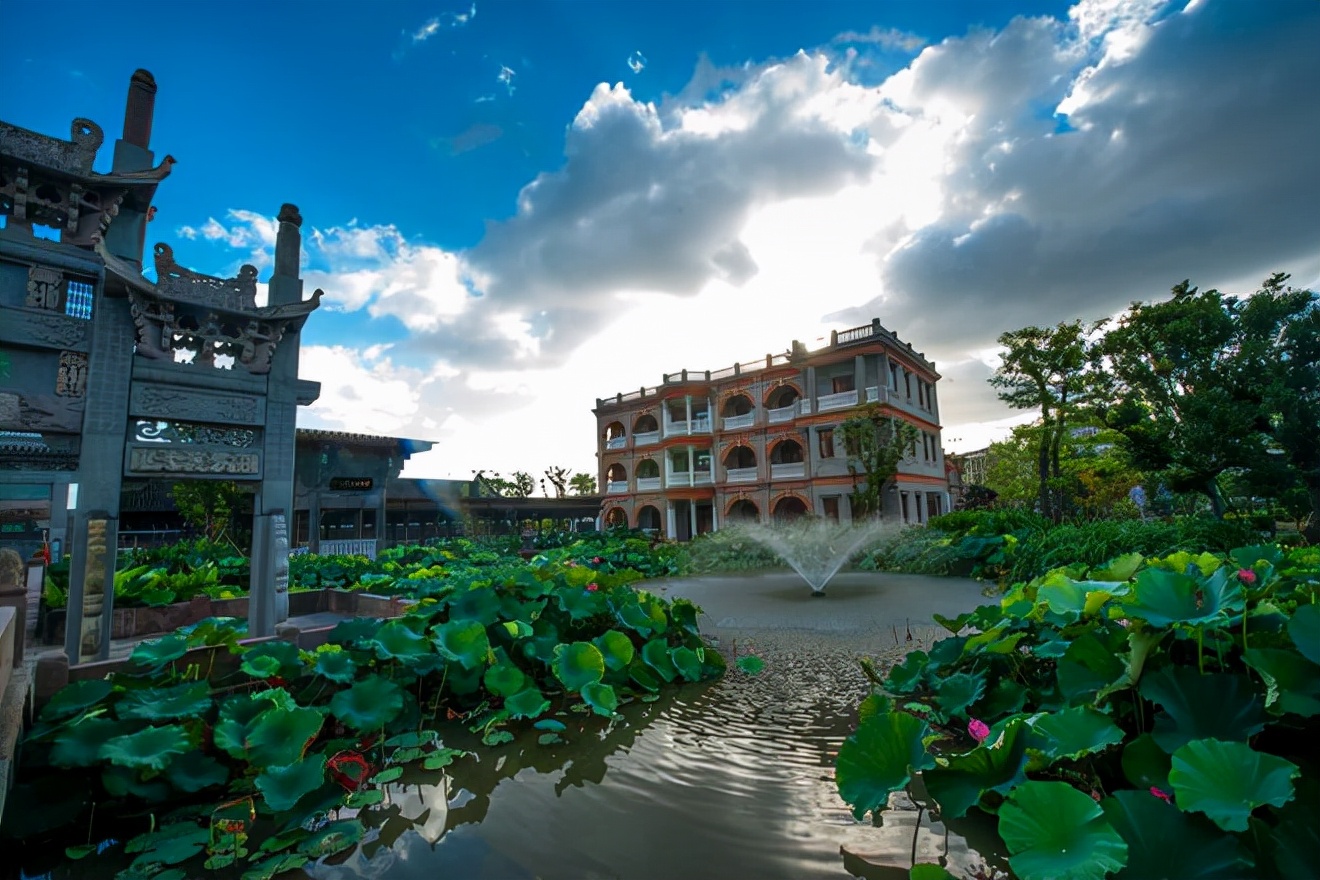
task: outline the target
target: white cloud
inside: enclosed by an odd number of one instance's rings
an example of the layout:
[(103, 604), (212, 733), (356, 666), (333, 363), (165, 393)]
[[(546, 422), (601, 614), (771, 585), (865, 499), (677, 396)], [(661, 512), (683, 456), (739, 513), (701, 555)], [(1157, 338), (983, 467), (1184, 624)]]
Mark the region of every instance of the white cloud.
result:
[[(623, 85), (597, 85), (566, 130), (563, 167), (540, 174), (520, 191), (516, 211), (467, 252), (445, 252), (395, 228), (348, 225), (308, 233), (309, 286), (322, 286), (334, 308), (365, 314), (364, 340), (376, 320), (398, 320), (411, 331), (408, 339), (359, 353), (308, 345), (336, 385), (314, 409), (317, 418), (357, 430), (394, 430), (442, 443), (425, 467), (433, 475), (565, 466), (594, 471), (594, 398), (657, 383), (665, 371), (716, 369), (878, 318), (937, 361), (946, 436), (956, 448), (975, 448), (1027, 416), (1003, 409), (986, 383), (998, 334), (1028, 324), (1113, 314), (1133, 298), (1154, 298), (1181, 279), (1243, 292), (1272, 269), (1294, 270), (1303, 285), (1320, 278), (1320, 245), (1312, 213), (1320, 197), (1320, 171), (1309, 152), (1320, 137), (1320, 108), (1306, 89), (1320, 78), (1320, 14), (1314, 4), (1249, 4), (1212, 0), (1174, 10), (1160, 1), (1083, 0), (1066, 19), (1018, 18), (998, 30), (979, 29), (923, 47), (917, 38), (875, 27), (839, 35), (829, 48), (730, 69), (699, 61), (688, 87), (658, 105), (639, 100)], [(265, 254), (274, 227), (262, 216), (233, 213), (179, 233)], [(920, 54), (887, 80), (868, 83), (839, 45), (865, 43)], [(365, 403), (346, 392), (363, 382)]]
[(626, 60), (627, 65), (633, 73), (639, 73), (647, 66), (647, 58), (639, 51), (634, 51)]

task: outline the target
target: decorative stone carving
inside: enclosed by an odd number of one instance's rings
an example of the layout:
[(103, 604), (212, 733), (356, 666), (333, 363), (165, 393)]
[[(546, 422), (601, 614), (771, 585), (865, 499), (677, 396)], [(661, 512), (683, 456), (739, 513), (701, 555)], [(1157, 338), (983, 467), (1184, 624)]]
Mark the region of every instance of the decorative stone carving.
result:
[(132, 405), (135, 412), (140, 415), (154, 415), (184, 419), (208, 420), (251, 424), (261, 421), (257, 399), (233, 395), (207, 394), (149, 386), (137, 386), (134, 390)]
[[(289, 325), (285, 320), (263, 320), (267, 310), (253, 308), (259, 315), (241, 320), (198, 311), (179, 301), (167, 301), (139, 291), (130, 291), (131, 313), (137, 327), (137, 353), (148, 358), (174, 360), (174, 351), (191, 351), (194, 355), (192, 363), (198, 366), (214, 367), (216, 355), (232, 356), (236, 365), (253, 374), (269, 373), (273, 353)], [(316, 306), (314, 302), (294, 304), (305, 311)]]
[(81, 398), (85, 395), (88, 367), (88, 356), (82, 353), (69, 351), (62, 351), (60, 357), (56, 387), (56, 395), (66, 397), (74, 397)]
[(170, 245), (159, 243), (154, 246), (155, 262), (157, 273), (157, 289), (165, 295), (231, 310), (248, 311), (257, 309), (255, 300), (257, 276), (257, 269), (251, 265), (241, 266), (238, 277), (231, 279), (224, 279), (194, 272), (178, 265), (175, 261)]
[(24, 162), (79, 175), (90, 175), (97, 151), (104, 139), (103, 131), (95, 122), (82, 118), (77, 118), (72, 121), (70, 141), (41, 134), (4, 122), (0, 122), (0, 152)]
[(84, 402), (81, 398), (19, 393), (0, 393), (0, 430), (37, 432), (45, 430), (76, 433), (81, 430)]
[(85, 344), (89, 322), (62, 315), (26, 314), (13, 315), (16, 324), (21, 321), (20, 327), (26, 341), (33, 341), (69, 349)]
[(257, 433), (254, 429), (223, 428), (200, 424), (150, 420), (136, 420), (134, 428), (134, 440), (141, 441), (232, 446), (242, 448), (252, 447), (257, 441)]
[(57, 311), (61, 310), (64, 291), (64, 277), (59, 271), (43, 267), (35, 266), (29, 268), (25, 307)]
[(210, 474), (254, 477), (260, 474), (261, 457), (258, 452), (233, 452), (217, 450), (194, 450), (168, 446), (159, 448), (143, 447), (131, 447), (129, 459), (129, 471), (140, 473)]

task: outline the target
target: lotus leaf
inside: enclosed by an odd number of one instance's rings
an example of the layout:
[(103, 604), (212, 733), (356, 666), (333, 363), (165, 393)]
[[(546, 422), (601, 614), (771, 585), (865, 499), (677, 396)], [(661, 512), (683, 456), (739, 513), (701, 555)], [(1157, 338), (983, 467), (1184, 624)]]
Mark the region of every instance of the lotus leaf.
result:
[(1159, 747), (1150, 733), (1139, 736), (1126, 744), (1122, 752), (1121, 765), (1125, 776), (1132, 785), (1144, 790), (1154, 787), (1166, 792), (1172, 792), (1167, 778), (1172, 764), (1169, 754)]
[(242, 875), (241, 880), (271, 880), (280, 875), (303, 867), (309, 860), (307, 856), (302, 854), (293, 853), (274, 856), (252, 867)]
[(930, 731), (925, 722), (907, 713), (891, 712), (873, 715), (861, 722), (855, 732), (841, 745), (836, 765), (836, 782), (843, 800), (852, 805), (854, 817), (861, 820), (867, 812), (881, 810), (886, 804), (890, 793), (906, 785), (913, 773), (936, 766), (934, 760), (926, 751), (922, 741)]
[(698, 615), (702, 610), (688, 599), (679, 598), (672, 601), (669, 611), (671, 619), (675, 625), (693, 635), (699, 635)]
[(660, 689), (661, 683), (651, 670), (640, 658), (636, 658), (629, 668), (629, 675), (632, 681), (645, 690), (654, 694)]
[(1134, 552), (1122, 555), (1111, 560), (1103, 567), (1092, 569), (1088, 575), (1091, 580), (1105, 582), (1128, 582), (1144, 564), (1145, 560), (1143, 554)]
[(345, 805), (350, 808), (357, 809), (382, 803), (384, 799), (384, 791), (380, 789), (362, 789), (351, 794), (346, 800)]
[(1298, 607), (1293, 613), (1287, 626), (1290, 637), (1302, 656), (1312, 663), (1320, 664), (1320, 606), (1312, 604)]
[(136, 850), (142, 853), (134, 862), (135, 867), (153, 864), (168, 865), (176, 865), (200, 854), (210, 841), (210, 829), (184, 822), (165, 826), (161, 831), (135, 838), (134, 843), (145, 838), (141, 846)]
[(427, 756), (424, 760), (422, 765), (425, 770), (437, 770), (449, 766), (457, 758), (468, 753), (462, 750), (445, 748), (437, 751)]
[(521, 670), (507, 660), (493, 665), (486, 669), (483, 678), (486, 689), (496, 696), (505, 697), (511, 697), (524, 689), (527, 683), (527, 677)]
[(955, 673), (944, 678), (941, 682), (937, 691), (937, 696), (940, 708), (948, 716), (965, 714), (966, 708), (980, 698), (985, 689), (986, 682), (984, 673)]
[(506, 620), (501, 625), (509, 636), (514, 639), (520, 639), (528, 637), (533, 634), (533, 627), (528, 623), (520, 619)]
[(407, 662), (420, 657), (432, 655), (434, 651), (431, 641), (413, 629), (401, 618), (384, 623), (370, 642), (379, 660), (395, 659)]
[(1056, 674), (1061, 694), (1072, 704), (1089, 701), (1096, 692), (1117, 682), (1124, 676), (1126, 671), (1123, 662), (1116, 656), (1113, 647), (1107, 645), (1092, 633), (1087, 632), (1074, 639), (1058, 662)]
[(493, 746), (513, 742), (514, 736), (511, 732), (501, 729), (492, 729), (483, 735), (482, 742), (489, 746)]
[(742, 671), (750, 675), (756, 675), (764, 669), (765, 663), (759, 656), (749, 654), (738, 658), (735, 665)]
[(1052, 612), (1065, 616), (1075, 621), (1085, 608), (1086, 600), (1086, 591), (1084, 585), (1068, 577), (1061, 572), (1054, 572), (1047, 576), (1038, 588), (1037, 599), (1039, 603), (1046, 604)]
[(594, 644), (599, 648), (604, 658), (607, 668), (613, 671), (625, 669), (632, 661), (636, 652), (632, 640), (625, 634), (617, 630), (608, 630), (594, 640)]
[(363, 837), (365, 830), (360, 820), (350, 819), (333, 822), (318, 831), (299, 845), (297, 851), (313, 859), (327, 857), (344, 851), (356, 845)]
[(581, 693), (584, 700), (592, 708), (595, 713), (608, 717), (612, 716), (617, 708), (618, 702), (617, 694), (612, 686), (600, 683), (589, 683), (583, 686)]
[[(603, 593), (590, 591), (583, 589), (566, 588), (558, 591), (556, 597), (559, 608), (567, 614), (572, 621), (582, 621), (607, 611), (607, 601)], [(595, 575), (589, 570), (585, 570), (589, 578)]]
[(1320, 865), (1315, 854), (1320, 851), (1320, 825), (1315, 820), (1315, 813), (1312, 805), (1293, 800), (1280, 814), (1280, 822), (1273, 832), (1273, 854), (1280, 876), (1293, 880), (1320, 880)]
[(165, 776), (176, 789), (187, 792), (196, 792), (212, 786), (224, 784), (229, 778), (229, 770), (213, 758), (199, 751), (190, 751), (174, 759), (166, 769)]
[(1160, 747), (1170, 753), (1193, 739), (1215, 739), (1227, 741), (1244, 741), (1264, 728), (1266, 719), (1264, 707), (1249, 678), (1242, 674), (1215, 673), (1202, 675), (1190, 666), (1171, 666), (1145, 676), (1140, 685), (1141, 695), (1162, 707), (1164, 711), (1156, 716), (1153, 735)]
[(479, 623), (483, 628), (492, 624), (498, 619), (500, 610), (500, 599), (495, 590), (487, 586), (476, 586), (465, 590), (456, 591), (449, 599), (450, 621), (463, 620)]
[(1018, 712), (1022, 708), (1027, 697), (1027, 689), (1017, 681), (1011, 678), (1006, 677), (999, 679), (977, 703), (973, 704), (973, 710), (970, 714), (976, 717), (989, 720), (996, 719)]
[(922, 777), (931, 796), (939, 803), (942, 816), (953, 818), (963, 817), (971, 807), (977, 804), (984, 792), (991, 791), (1003, 794), (1025, 780), (1026, 750), (1029, 738), (1027, 725), (1021, 720), (1016, 720), (1005, 726), (1002, 738), (990, 739), (968, 753), (951, 757), (946, 766), (937, 766), (925, 771)]
[(235, 756), (246, 760), (256, 767), (278, 767), (293, 764), (301, 759), (307, 747), (315, 738), (323, 727), (324, 717), (321, 710), (313, 708), (286, 709), (276, 706), (270, 706), (248, 725), (242, 740), (243, 751)]
[(366, 733), (379, 730), (399, 715), (403, 708), (403, 694), (398, 685), (378, 675), (372, 675), (356, 683), (351, 687), (336, 694), (332, 699), (329, 706), (330, 711), (346, 725), (360, 732)]
[(1066, 783), (1029, 781), (1016, 788), (1000, 808), (998, 828), (1010, 854), (1009, 863), (1020, 880), (1098, 880), (1126, 866), (1128, 845), (1107, 821), (1101, 808), (1089, 797)]
[(1262, 648), (1249, 648), (1244, 653), (1244, 659), (1247, 665), (1259, 672), (1267, 685), (1266, 704), (1269, 708), (1310, 718), (1320, 713), (1320, 667), (1290, 649)]
[[(277, 675), (292, 679), (303, 673), (302, 655), (296, 644), (278, 639), (259, 643), (248, 648), (243, 654), (243, 670), (259, 678), (266, 678)], [(264, 674), (257, 673), (271, 668), (270, 660), (275, 661), (274, 673)]]
[(439, 741), (439, 732), (431, 729), (409, 731), (388, 738), (384, 743), (386, 747), (405, 748), (411, 748), (432, 745)]
[(483, 664), (490, 649), (489, 641), (484, 622), (470, 619), (453, 619), (434, 628), (436, 643), (441, 653), (449, 659), (458, 662), (466, 669), (474, 669)]
[(239, 695), (229, 697), (222, 703), (214, 728), (213, 737), (215, 745), (235, 758), (246, 759), (246, 741), (249, 725), (274, 705), (271, 700)]
[(392, 766), (377, 773), (370, 778), (369, 782), (374, 785), (381, 785), (390, 783), (395, 781), (402, 777), (404, 770), (403, 766)]
[(347, 646), (353, 646), (374, 636), (381, 624), (381, 619), (363, 617), (340, 621), (331, 631), (328, 636), (329, 643)]
[(173, 756), (187, 751), (192, 747), (186, 729), (179, 725), (165, 725), (145, 729), (132, 734), (116, 736), (104, 742), (100, 752), (101, 758), (121, 767), (162, 770), (169, 764)]
[(538, 744), (543, 745), (548, 745), (562, 743), (563, 739), (556, 733), (550, 732), (552, 733), (545, 733), (538, 736)]
[(104, 765), (101, 775), (101, 785), (113, 798), (121, 798), (130, 796), (146, 801), (156, 803), (164, 802), (175, 793), (163, 777), (151, 771), (112, 765)]
[(178, 635), (169, 635), (161, 638), (143, 642), (135, 646), (129, 657), (131, 663), (144, 670), (156, 670), (171, 662), (184, 656), (189, 646), (186, 638)]
[(1251, 810), (1264, 804), (1280, 807), (1294, 796), (1293, 779), (1301, 774), (1297, 765), (1277, 756), (1255, 751), (1244, 743), (1205, 739), (1188, 742), (1173, 753), (1169, 780), (1178, 806), (1181, 810), (1204, 813), (1225, 831), (1246, 831)]
[(84, 767), (93, 766), (101, 760), (101, 747), (109, 740), (127, 733), (133, 729), (126, 723), (102, 717), (88, 717), (60, 730), (50, 753), (50, 763), (63, 767)]
[(1063, 758), (1075, 759), (1084, 755), (1104, 750), (1123, 741), (1124, 733), (1109, 716), (1089, 707), (1076, 707), (1036, 717), (1031, 723), (1037, 738), (1031, 745), (1052, 761)]
[(262, 793), (269, 808), (278, 813), (291, 809), (305, 796), (320, 787), (326, 780), (324, 755), (316, 754), (288, 765), (267, 767), (255, 780), (256, 788)]
[(605, 665), (602, 653), (596, 646), (588, 642), (576, 642), (566, 645), (562, 645), (556, 649), (553, 667), (556, 677), (571, 691), (580, 691), (585, 685), (599, 682), (604, 675)]
[(1177, 623), (1196, 625), (1212, 623), (1225, 611), (1242, 611), (1243, 605), (1241, 586), (1236, 577), (1230, 578), (1228, 568), (1218, 568), (1207, 577), (1159, 568), (1146, 568), (1135, 577), (1131, 593), (1124, 601), (1124, 608), (1129, 615), (1145, 620), (1153, 626), (1166, 626)]
[(317, 654), (314, 670), (317, 674), (329, 680), (343, 684), (351, 683), (355, 677), (356, 665), (348, 651), (333, 651), (331, 652), (321, 652)]
[(675, 669), (688, 681), (697, 681), (701, 679), (702, 663), (694, 650), (685, 646), (678, 646), (670, 650), (670, 656)]
[(925, 651), (913, 651), (906, 656), (903, 662), (891, 668), (886, 680), (886, 688), (894, 692), (904, 694), (913, 692), (923, 679), (928, 668), (929, 656)]
[(70, 683), (55, 693), (43, 708), (40, 714), (42, 720), (55, 721), (72, 716), (97, 703), (111, 693), (113, 684), (107, 679), (93, 679)]
[(537, 729), (558, 732), (566, 731), (566, 725), (562, 722), (556, 719), (550, 718), (546, 718), (538, 721), (534, 723), (533, 727)]
[(647, 642), (643, 647), (641, 653), (643, 661), (667, 683), (673, 681), (677, 674), (666, 640), (662, 638), (655, 638)]
[(212, 703), (209, 685), (203, 681), (180, 684), (170, 687), (149, 688), (128, 692), (116, 706), (116, 712), (122, 719), (142, 719), (153, 721), (198, 717), (205, 715)]
[(1229, 556), (1239, 568), (1253, 569), (1259, 562), (1263, 562), (1272, 568), (1278, 566), (1283, 559), (1283, 554), (1277, 545), (1253, 545), (1234, 549)]
[(1212, 825), (1199, 817), (1184, 813), (1147, 791), (1123, 790), (1104, 800), (1101, 805), (1106, 818), (1128, 845), (1127, 867), (1117, 875), (1117, 879), (1176, 878), (1183, 880), (1237, 880), (1251, 873), (1252, 860), (1235, 838), (1221, 833)]
[(954, 875), (942, 866), (934, 863), (922, 863), (913, 865), (909, 874), (909, 880), (957, 880)]
[[(641, 594), (628, 591), (621, 591), (611, 597), (610, 602), (620, 623), (644, 636), (664, 631), (663, 620), (658, 623), (652, 612), (652, 606), (643, 602)], [(659, 614), (663, 618), (663, 609)]]

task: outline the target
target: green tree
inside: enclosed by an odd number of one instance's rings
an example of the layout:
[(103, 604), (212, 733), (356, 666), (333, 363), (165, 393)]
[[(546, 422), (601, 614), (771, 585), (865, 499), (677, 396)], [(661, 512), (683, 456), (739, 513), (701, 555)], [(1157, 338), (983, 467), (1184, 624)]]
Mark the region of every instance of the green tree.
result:
[[(1269, 436), (1268, 452), (1283, 455), (1309, 500), (1309, 520), (1304, 530), (1311, 543), (1320, 542), (1320, 296), (1316, 292), (1285, 287), (1289, 276), (1279, 272), (1267, 278), (1260, 289), (1238, 308), (1240, 327), (1236, 356), (1239, 365), (1235, 372), (1240, 385), (1258, 393), (1260, 410), (1253, 424)], [(1282, 500), (1294, 494), (1286, 484), (1274, 495)]]
[(920, 433), (916, 427), (907, 422), (887, 414), (878, 405), (870, 404), (862, 415), (849, 418), (839, 425), (837, 433), (848, 456), (847, 467), (854, 481), (850, 500), (854, 518), (877, 517), (881, 511), (881, 491), (897, 472), (898, 462), (912, 454)]
[[(1042, 514), (1059, 520), (1067, 505), (1059, 489), (1061, 482), (1060, 449), (1070, 421), (1074, 421), (1089, 381), (1088, 365), (1092, 363), (1092, 348), (1089, 339), (1095, 328), (1084, 327), (1079, 319), (1047, 328), (1032, 326), (1002, 334), (997, 342), (1005, 348), (1002, 361), (989, 383), (999, 389), (999, 398), (1016, 409), (1039, 409), (1041, 426), (1036, 449), (1037, 503)], [(1056, 490), (1051, 492), (1051, 480)]]
[(576, 473), (570, 478), (569, 483), (570, 487), (576, 495), (583, 496), (593, 495), (597, 493), (597, 486), (596, 479), (593, 475), (586, 473)]
[(534, 491), (537, 483), (530, 473), (519, 471), (515, 471), (510, 482), (512, 489), (509, 494), (513, 497), (518, 497), (523, 498), (530, 497)]
[(247, 507), (248, 494), (233, 481), (206, 480), (188, 480), (174, 483), (171, 490), (172, 499), (180, 515), (187, 524), (213, 542), (227, 541), (238, 549), (229, 535), (234, 515)]
[(1239, 301), (1214, 290), (1200, 291), (1185, 281), (1173, 288), (1171, 300), (1157, 303), (1133, 303), (1104, 338), (1102, 349), (1107, 373), (1097, 385), (1097, 411), (1109, 426), (1120, 432), (1134, 464), (1143, 471), (1157, 471), (1172, 490), (1204, 492), (1216, 516), (1223, 516), (1228, 506), (1219, 484), (1219, 476), (1232, 469), (1267, 465), (1261, 391), (1241, 355), (1243, 332)]
[(568, 469), (559, 467), (550, 467), (545, 472), (545, 476), (549, 480), (555, 491), (555, 497), (560, 498), (564, 497), (566, 493), (568, 479), (570, 475)]

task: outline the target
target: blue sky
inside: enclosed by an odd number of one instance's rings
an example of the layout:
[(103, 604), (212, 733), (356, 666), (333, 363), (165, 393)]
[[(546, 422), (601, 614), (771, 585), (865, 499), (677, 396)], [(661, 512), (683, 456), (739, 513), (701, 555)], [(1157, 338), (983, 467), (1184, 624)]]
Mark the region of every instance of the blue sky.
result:
[(1320, 4), (1310, 0), (1090, 0), (1058, 2), (742, 2), (214, 3), (49, 3), (9, 0), (6, 31), (59, 37), (21, 40), (0, 57), (0, 113), (8, 122), (62, 136), (75, 115), (91, 117), (116, 136), (129, 75), (142, 66), (159, 82), (152, 148), (179, 161), (159, 193), (150, 240), (170, 241), (181, 263), (211, 274), (232, 274), (246, 261), (268, 274), (273, 217), (283, 201), (298, 203), (305, 219), (307, 280), (328, 296), (305, 330), (303, 376), (323, 381), (323, 400), (302, 415), (303, 425), (435, 439), (438, 450), (415, 462), (410, 475), (467, 477), (473, 469), (539, 472), (552, 464), (595, 472), (594, 399), (657, 382), (664, 371), (719, 368), (878, 317), (939, 363), (946, 449), (976, 448), (1016, 420), (983, 382), (994, 366), (994, 337), (1020, 325), (1113, 314), (1131, 300), (1158, 297), (1180, 280), (1244, 292), (1276, 268), (1308, 287), (1320, 281), (1320, 174), (1317, 170)]

